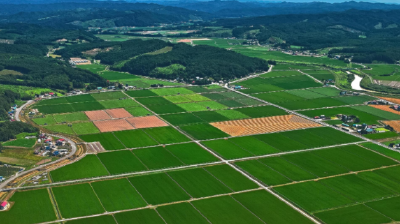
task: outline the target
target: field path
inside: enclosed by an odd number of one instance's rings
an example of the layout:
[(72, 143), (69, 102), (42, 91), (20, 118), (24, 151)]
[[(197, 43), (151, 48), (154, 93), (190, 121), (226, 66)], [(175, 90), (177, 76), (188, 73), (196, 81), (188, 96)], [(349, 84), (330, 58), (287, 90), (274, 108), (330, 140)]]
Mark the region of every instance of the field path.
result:
[(254, 78), (267, 73), (271, 72), (273, 68), (273, 65), (270, 65), (269, 70), (267, 72), (263, 72), (256, 74), (245, 77), (231, 82), (229, 83), (234, 83), (244, 81), (248, 79)]

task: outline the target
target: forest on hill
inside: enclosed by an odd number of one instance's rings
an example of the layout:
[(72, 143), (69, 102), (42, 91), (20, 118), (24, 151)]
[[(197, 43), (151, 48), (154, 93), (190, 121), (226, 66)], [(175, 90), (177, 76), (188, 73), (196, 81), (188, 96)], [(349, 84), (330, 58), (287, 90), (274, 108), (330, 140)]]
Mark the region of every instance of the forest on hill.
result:
[(388, 63), (394, 63), (400, 59), (400, 46), (397, 44), (400, 40), (400, 10), (384, 11), (369, 11), (351, 10), (346, 12), (323, 14), (313, 14), (305, 15), (301, 14), (293, 15), (285, 15), (245, 18), (239, 19), (228, 19), (218, 20), (217, 24), (225, 27), (229, 27), (233, 28), (233, 35), (240, 37), (246, 32), (250, 30), (259, 30), (255, 37), (262, 43), (269, 43), (271, 39), (278, 38), (282, 40), (279, 46), (283, 48), (290, 48), (291, 45), (301, 46), (305, 50), (316, 50), (324, 48), (341, 47), (341, 49), (332, 49), (330, 55), (339, 54), (353, 56), (353, 62), (370, 63), (376, 61)]
[(131, 73), (158, 78), (169, 79), (177, 79), (187, 81), (196, 80), (196, 77), (218, 81), (239, 78), (243, 77), (255, 72), (268, 70), (268, 65), (267, 61), (261, 59), (248, 57), (235, 52), (219, 48), (204, 45), (192, 46), (183, 43), (174, 45), (172, 50), (166, 53), (155, 55), (146, 55), (140, 56), (128, 62), (123, 66), (122, 70), (127, 71)]

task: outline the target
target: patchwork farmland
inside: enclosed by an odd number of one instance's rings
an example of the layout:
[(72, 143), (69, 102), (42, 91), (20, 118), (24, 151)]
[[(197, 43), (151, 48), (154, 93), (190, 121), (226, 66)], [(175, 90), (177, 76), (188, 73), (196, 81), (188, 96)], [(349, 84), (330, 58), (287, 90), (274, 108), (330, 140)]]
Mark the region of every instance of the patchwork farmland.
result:
[[(375, 98), (365, 95), (343, 96), (337, 88), (327, 87), (296, 70), (289, 73), (277, 72), (240, 82), (244, 88), (238, 91), (216, 85), (191, 87), (165, 88), (85, 94), (39, 101), (31, 107), (40, 112), (31, 119), (39, 126), (51, 132), (77, 139), (86, 149), (85, 154), (73, 162), (48, 171), (52, 182), (48, 184), (15, 188), (7, 199), (12, 206), (8, 211), (0, 212), (0, 219), (8, 223), (139, 223), (305, 223), (387, 223), (400, 221), (397, 210), (400, 199), (400, 154), (360, 135), (346, 132), (314, 118), (322, 114), (333, 116), (339, 113), (358, 113), (360, 120), (393, 122), (399, 115), (392, 113), (390, 117), (378, 113), (376, 108), (360, 105)], [(26, 216), (33, 202), (41, 205), (33, 216)], [(328, 77), (323, 71), (310, 74), (318, 79)]]

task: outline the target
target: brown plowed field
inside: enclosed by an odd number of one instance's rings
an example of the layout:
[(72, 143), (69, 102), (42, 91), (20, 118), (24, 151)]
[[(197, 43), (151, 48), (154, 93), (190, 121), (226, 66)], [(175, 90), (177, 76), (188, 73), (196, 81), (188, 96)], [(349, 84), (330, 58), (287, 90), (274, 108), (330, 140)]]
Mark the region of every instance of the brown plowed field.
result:
[(286, 115), (282, 116), (277, 116), (261, 118), (249, 119), (220, 122), (211, 123), (211, 125), (219, 129), (232, 136), (236, 136), (258, 134), (282, 131), (292, 130), (304, 128), (318, 127), (322, 126), (320, 124), (313, 122), (295, 115)]
[(114, 119), (116, 120), (97, 121), (92, 122), (96, 125), (96, 127), (102, 132), (107, 132), (118, 131), (129, 130), (136, 129), (131, 125), (124, 119)]
[(400, 115), (400, 111), (397, 111), (391, 108), (390, 109), (390, 105), (369, 105), (372, 107), (385, 111)]
[(400, 120), (392, 120), (390, 121), (383, 121), (383, 123), (392, 127), (396, 132), (400, 132)]
[(391, 102), (396, 104), (400, 104), (400, 99), (395, 98), (383, 97), (378, 97), (381, 99)]
[(159, 119), (158, 117), (154, 116), (150, 116), (146, 117), (135, 117), (126, 119), (128, 122), (136, 128), (147, 128), (158, 127), (169, 126), (165, 122)]
[(107, 115), (109, 115), (113, 118), (126, 118), (133, 117), (129, 112), (122, 108), (118, 109), (110, 109), (105, 111), (109, 114)]
[(85, 111), (85, 113), (91, 121), (98, 120), (106, 120), (111, 119), (111, 118), (106, 112), (102, 110), (97, 110), (99, 111)]

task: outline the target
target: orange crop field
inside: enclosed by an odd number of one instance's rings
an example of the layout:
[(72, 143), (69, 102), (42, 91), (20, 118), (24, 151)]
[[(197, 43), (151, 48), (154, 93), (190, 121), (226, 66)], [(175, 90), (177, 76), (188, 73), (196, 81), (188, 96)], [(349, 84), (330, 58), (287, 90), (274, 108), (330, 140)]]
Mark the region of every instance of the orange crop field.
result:
[(383, 97), (378, 97), (381, 99), (391, 102), (396, 104), (400, 104), (400, 99), (395, 98)]
[(276, 116), (270, 117), (249, 119), (239, 120), (220, 122), (211, 123), (211, 125), (232, 136), (250, 135), (282, 131), (292, 130), (304, 128), (318, 127), (322, 126), (320, 124), (313, 122), (295, 115), (285, 115), (281, 116)]
[(390, 109), (390, 105), (370, 105), (370, 106), (375, 108), (378, 109), (389, 112), (400, 115), (400, 111), (397, 111), (391, 108)]
[(101, 132), (107, 132), (118, 131), (129, 130), (136, 129), (131, 125), (124, 119), (113, 119), (115, 120), (96, 121), (93, 122), (96, 126)]
[(86, 111), (85, 113), (87, 116), (91, 121), (98, 120), (106, 120), (111, 119), (111, 118), (106, 112), (102, 110), (97, 110), (99, 111)]
[(390, 121), (383, 121), (383, 123), (392, 127), (396, 132), (400, 132), (400, 120), (392, 120)]
[(113, 118), (124, 118), (133, 117), (129, 112), (122, 108), (118, 109), (110, 109), (105, 111)]
[(154, 116), (150, 116), (146, 117), (137, 117), (125, 119), (136, 128), (147, 128), (158, 127), (169, 126), (165, 122), (159, 119), (158, 117)]

